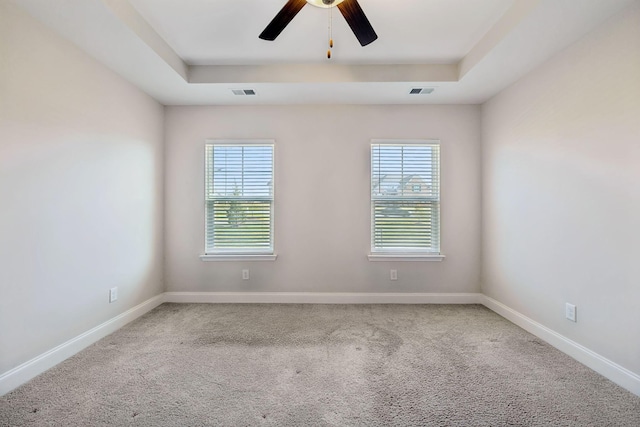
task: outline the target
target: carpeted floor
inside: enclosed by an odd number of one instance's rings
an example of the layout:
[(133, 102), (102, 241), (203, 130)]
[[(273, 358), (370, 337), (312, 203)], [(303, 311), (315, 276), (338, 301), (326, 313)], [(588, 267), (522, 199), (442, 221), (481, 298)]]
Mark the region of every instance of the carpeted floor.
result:
[(257, 426), (261, 425), (294, 426), (505, 426), (640, 426), (640, 399), (481, 306), (425, 305), (247, 305), (165, 304), (0, 399), (0, 426)]

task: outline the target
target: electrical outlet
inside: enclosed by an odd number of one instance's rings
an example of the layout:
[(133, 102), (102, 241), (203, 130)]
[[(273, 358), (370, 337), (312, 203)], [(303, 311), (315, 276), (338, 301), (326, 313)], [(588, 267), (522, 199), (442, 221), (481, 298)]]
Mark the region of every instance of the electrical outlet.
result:
[(568, 320), (575, 322), (577, 322), (576, 313), (576, 306), (572, 304), (568, 303), (566, 303), (565, 311), (566, 309), (565, 315)]
[(247, 269), (243, 269), (242, 272), (242, 279), (245, 280), (249, 280), (249, 270)]
[(112, 288), (111, 288), (109, 292), (109, 303), (111, 303), (115, 302), (118, 298), (118, 288), (116, 287)]
[(395, 269), (391, 269), (390, 272), (390, 280), (392, 281), (396, 281), (397, 279), (397, 270)]

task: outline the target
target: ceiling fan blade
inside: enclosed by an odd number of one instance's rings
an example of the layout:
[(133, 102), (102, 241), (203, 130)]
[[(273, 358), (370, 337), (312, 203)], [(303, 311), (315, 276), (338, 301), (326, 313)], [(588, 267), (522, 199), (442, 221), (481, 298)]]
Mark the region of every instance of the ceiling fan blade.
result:
[(276, 39), (284, 29), (304, 6), (307, 4), (306, 0), (288, 0), (287, 4), (282, 8), (259, 36), (260, 39), (272, 41)]
[(376, 40), (378, 37), (357, 0), (346, 0), (337, 5), (337, 6), (362, 46), (366, 46)]

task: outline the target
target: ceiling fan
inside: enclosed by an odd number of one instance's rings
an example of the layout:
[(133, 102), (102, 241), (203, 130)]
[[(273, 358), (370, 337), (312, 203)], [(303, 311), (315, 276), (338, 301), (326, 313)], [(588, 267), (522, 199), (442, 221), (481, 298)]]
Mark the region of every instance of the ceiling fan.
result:
[(376, 40), (378, 37), (357, 0), (289, 0), (259, 36), (260, 39), (274, 41), (284, 29), (307, 3), (318, 7), (329, 8), (337, 6), (362, 46), (366, 46)]

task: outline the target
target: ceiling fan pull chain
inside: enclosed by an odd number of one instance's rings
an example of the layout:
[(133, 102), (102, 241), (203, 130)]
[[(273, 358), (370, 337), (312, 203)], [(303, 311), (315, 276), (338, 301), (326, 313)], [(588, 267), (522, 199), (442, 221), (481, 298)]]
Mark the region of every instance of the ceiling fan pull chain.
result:
[(329, 7), (328, 10), (328, 15), (329, 19), (328, 26), (329, 49), (327, 51), (327, 58), (331, 60), (331, 49), (333, 48), (332, 29), (332, 11), (333, 7)]
[(329, 25), (329, 47), (332, 48), (333, 48), (332, 28), (332, 15), (333, 7), (330, 7), (329, 10), (329, 15), (330, 20)]

